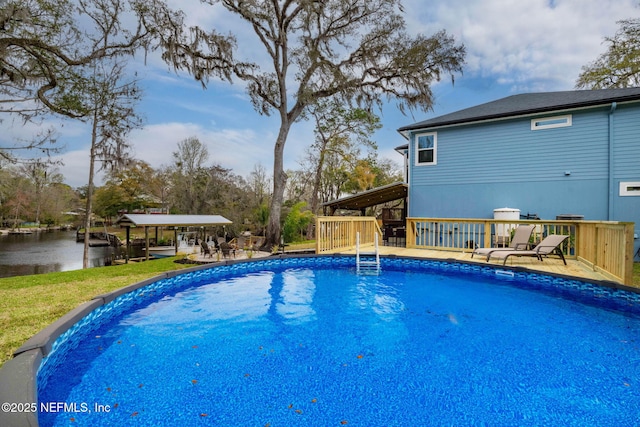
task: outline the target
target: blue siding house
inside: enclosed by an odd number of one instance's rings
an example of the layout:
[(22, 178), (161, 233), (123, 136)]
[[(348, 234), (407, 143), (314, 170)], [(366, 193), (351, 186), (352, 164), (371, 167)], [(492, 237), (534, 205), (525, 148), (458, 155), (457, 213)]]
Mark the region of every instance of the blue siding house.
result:
[[(640, 88), (591, 90), (522, 94), (516, 95), (405, 126), (397, 130), (408, 140), (408, 144), (397, 149), (405, 153), (408, 185), (408, 217), (472, 218), (492, 218), (496, 209), (508, 208), (547, 219), (570, 215), (587, 220), (605, 220), (635, 222), (635, 233), (640, 235)], [(640, 244), (640, 240), (635, 240), (635, 252)]]

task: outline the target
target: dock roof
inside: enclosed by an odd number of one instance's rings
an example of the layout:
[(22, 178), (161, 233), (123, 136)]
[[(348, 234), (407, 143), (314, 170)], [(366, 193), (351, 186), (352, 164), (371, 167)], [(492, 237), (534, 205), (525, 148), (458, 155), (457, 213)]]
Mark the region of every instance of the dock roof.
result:
[(233, 224), (231, 221), (220, 215), (181, 215), (159, 214), (124, 214), (115, 223), (122, 226), (144, 226), (148, 227), (189, 226), (209, 226)]

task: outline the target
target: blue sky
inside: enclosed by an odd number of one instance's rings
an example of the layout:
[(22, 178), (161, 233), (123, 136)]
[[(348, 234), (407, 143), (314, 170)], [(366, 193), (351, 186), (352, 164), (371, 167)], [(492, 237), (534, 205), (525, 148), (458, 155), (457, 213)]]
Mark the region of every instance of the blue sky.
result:
[[(605, 50), (604, 37), (613, 36), (618, 28), (617, 21), (640, 16), (637, 0), (404, 0), (408, 31), (429, 34), (444, 29), (467, 47), (467, 60), (463, 74), (455, 76), (455, 86), (448, 77), (432, 87), (437, 98), (432, 112), (415, 112), (413, 116), (402, 116), (393, 102), (385, 106), (381, 114), (383, 128), (374, 135), (381, 155), (400, 163), (400, 157), (393, 149), (407, 141), (395, 130), (402, 126), (518, 93), (572, 90), (582, 66), (594, 60)], [(208, 147), (211, 163), (217, 163), (246, 178), (257, 163), (272, 171), (273, 147), (279, 124), (278, 116), (264, 117), (254, 111), (241, 83), (230, 84), (212, 81), (206, 91), (189, 76), (175, 74), (153, 54), (143, 66), (141, 56), (136, 65), (145, 95), (139, 109), (145, 120), (144, 127), (130, 134), (135, 157), (146, 161), (153, 167), (169, 165), (180, 141), (195, 136)], [(238, 38), (239, 55), (259, 61), (264, 58), (250, 28), (220, 9), (201, 4), (199, 0), (169, 0), (173, 5), (184, 9), (189, 22), (208, 27), (214, 26), (222, 33), (233, 32)], [(88, 184), (89, 128), (67, 120), (58, 131), (58, 140), (66, 146), (60, 171), (69, 185), (76, 187)], [(285, 168), (298, 169), (304, 150), (313, 140), (312, 123), (300, 122), (292, 128), (285, 151)], [(0, 145), (5, 145), (13, 137), (27, 138), (34, 130), (33, 126), (21, 126), (4, 119), (0, 124)], [(50, 123), (60, 125), (53, 118)]]

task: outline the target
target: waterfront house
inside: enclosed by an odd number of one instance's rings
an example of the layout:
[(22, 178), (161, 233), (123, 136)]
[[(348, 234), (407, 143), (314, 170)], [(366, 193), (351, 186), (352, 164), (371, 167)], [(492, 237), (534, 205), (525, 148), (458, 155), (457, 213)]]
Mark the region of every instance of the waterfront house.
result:
[[(588, 90), (519, 94), (401, 127), (398, 131), (408, 140), (408, 144), (397, 148), (405, 157), (408, 191), (408, 217), (467, 218), (493, 218), (496, 212), (512, 209), (520, 215), (548, 219), (560, 218), (635, 222), (635, 233), (640, 235), (640, 88)], [(640, 242), (636, 237), (634, 253), (639, 250)]]

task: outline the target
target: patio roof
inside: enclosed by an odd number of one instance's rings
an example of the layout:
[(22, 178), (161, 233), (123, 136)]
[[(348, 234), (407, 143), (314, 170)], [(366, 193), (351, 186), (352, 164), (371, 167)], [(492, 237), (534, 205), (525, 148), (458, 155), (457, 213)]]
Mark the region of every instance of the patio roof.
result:
[(157, 214), (125, 214), (118, 219), (115, 223), (121, 226), (165, 227), (174, 226), (208, 226), (232, 224), (231, 221), (220, 215), (179, 215)]
[(357, 210), (395, 200), (407, 198), (408, 184), (400, 181), (395, 183), (379, 187), (349, 196), (323, 203), (323, 206), (329, 206), (333, 212), (338, 209)]

